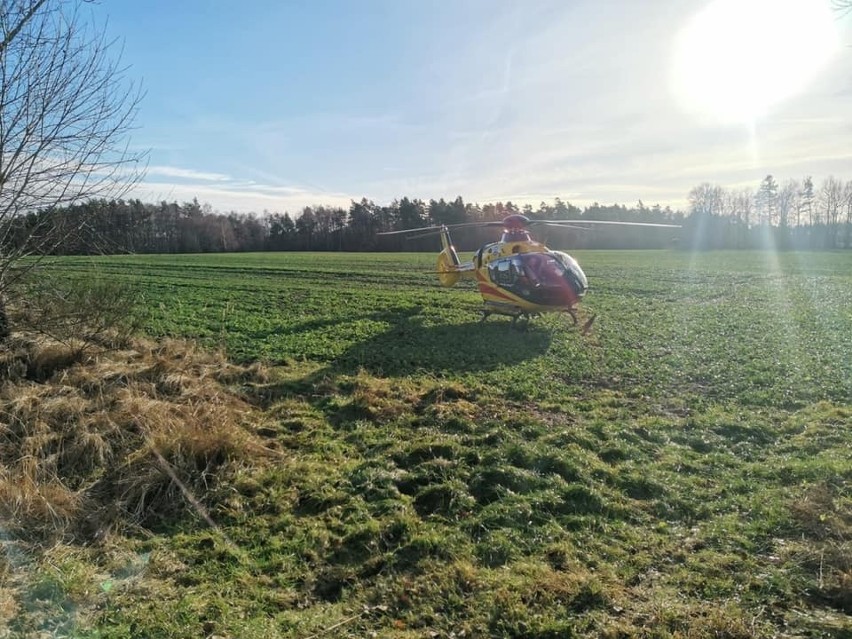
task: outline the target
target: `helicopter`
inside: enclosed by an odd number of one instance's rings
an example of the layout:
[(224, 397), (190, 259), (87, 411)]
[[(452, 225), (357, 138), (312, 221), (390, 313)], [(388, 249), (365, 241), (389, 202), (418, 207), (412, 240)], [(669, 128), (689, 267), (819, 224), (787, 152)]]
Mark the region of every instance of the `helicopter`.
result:
[[(410, 239), (439, 234), (443, 248), (437, 257), (436, 272), (441, 286), (450, 287), (463, 280), (476, 281), (483, 303), (481, 322), (493, 315), (511, 316), (513, 326), (520, 322), (525, 325), (533, 318), (545, 313), (565, 313), (571, 317), (574, 325), (578, 324), (579, 303), (589, 288), (587, 278), (576, 259), (564, 252), (547, 248), (544, 244), (533, 240), (528, 229), (535, 226), (555, 227), (587, 231), (594, 225), (676, 228), (681, 226), (669, 224), (591, 220), (535, 220), (521, 214), (512, 214), (499, 221), (474, 222), (448, 225), (436, 225), (412, 229), (384, 232), (377, 235), (406, 234)], [(483, 246), (475, 252), (471, 261), (462, 263), (450, 237), (450, 229), (484, 226), (503, 227), (500, 240)], [(583, 333), (588, 332), (596, 318), (593, 314), (584, 324)]]

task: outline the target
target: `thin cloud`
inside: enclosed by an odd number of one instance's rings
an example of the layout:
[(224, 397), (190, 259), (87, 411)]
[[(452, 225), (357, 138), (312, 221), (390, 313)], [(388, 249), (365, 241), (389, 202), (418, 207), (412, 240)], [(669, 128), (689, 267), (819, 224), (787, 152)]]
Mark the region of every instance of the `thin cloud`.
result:
[(159, 176), (193, 180), (218, 181), (226, 181), (232, 179), (231, 176), (222, 173), (198, 171), (196, 170), (170, 166), (149, 166), (146, 172), (150, 175), (159, 175)]
[(342, 193), (316, 192), (300, 188), (242, 184), (235, 183), (224, 185), (205, 183), (180, 183), (147, 181), (136, 187), (130, 197), (137, 197), (145, 201), (190, 201), (195, 198), (204, 203), (209, 203), (215, 211), (258, 212), (264, 211), (297, 213), (307, 206), (327, 205), (348, 207), (352, 197)]

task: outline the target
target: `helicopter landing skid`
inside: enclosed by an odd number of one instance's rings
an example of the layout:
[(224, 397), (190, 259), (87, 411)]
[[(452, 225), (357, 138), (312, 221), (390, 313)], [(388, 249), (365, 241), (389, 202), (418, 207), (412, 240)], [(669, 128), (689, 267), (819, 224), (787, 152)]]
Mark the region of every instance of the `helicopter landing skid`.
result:
[(529, 313), (518, 307), (509, 305), (504, 306), (495, 304), (492, 304), (481, 310), (480, 324), (484, 322), (492, 315), (498, 315), (507, 316), (512, 318), (511, 326), (520, 330), (526, 329), (533, 317), (538, 317), (540, 313)]
[[(491, 315), (497, 315), (511, 317), (512, 319), (511, 326), (519, 330), (525, 330), (532, 319), (542, 314), (533, 312), (534, 313), (527, 312), (516, 306), (507, 304), (503, 305), (498, 303), (491, 302), (485, 308), (481, 309), (480, 323), (484, 323)], [(567, 308), (562, 311), (571, 317), (573, 327), (578, 326), (580, 320), (577, 308)], [(583, 323), (581, 331), (583, 335), (588, 335), (596, 319), (596, 315), (593, 314)]]

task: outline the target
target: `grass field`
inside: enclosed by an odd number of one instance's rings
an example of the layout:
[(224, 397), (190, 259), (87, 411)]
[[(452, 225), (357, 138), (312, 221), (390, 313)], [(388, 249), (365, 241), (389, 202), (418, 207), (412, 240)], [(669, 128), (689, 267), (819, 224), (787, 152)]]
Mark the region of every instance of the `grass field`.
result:
[(63, 275), (127, 281), (143, 295), (145, 331), (154, 337), (194, 338), (241, 364), (264, 362), (264, 375), (232, 378), (227, 385), (260, 415), (253, 434), (282, 455), (273, 462), (237, 456), (182, 517), (152, 522), (146, 533), (116, 535), (107, 545), (72, 543), (46, 565), (38, 562), (10, 633), (36, 633), (56, 622), (68, 635), (86, 637), (736, 637), (852, 637), (852, 254), (623, 252), (578, 253), (591, 285), (584, 307), (599, 316), (590, 335), (583, 336), (563, 317), (545, 316), (519, 332), (499, 318), (478, 324), (479, 297), (471, 286), (441, 289), (433, 279), (434, 255), (279, 254), (68, 258), (59, 265)]

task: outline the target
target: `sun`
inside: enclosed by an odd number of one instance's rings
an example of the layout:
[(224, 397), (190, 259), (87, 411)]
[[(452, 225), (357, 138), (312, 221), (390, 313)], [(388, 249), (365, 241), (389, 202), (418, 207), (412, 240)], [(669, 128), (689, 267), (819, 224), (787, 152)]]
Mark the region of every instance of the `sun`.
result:
[(828, 0), (714, 0), (690, 20), (676, 37), (673, 71), (673, 88), (682, 106), (693, 113), (725, 122), (750, 122), (780, 102), (801, 92), (839, 48), (839, 38)]

